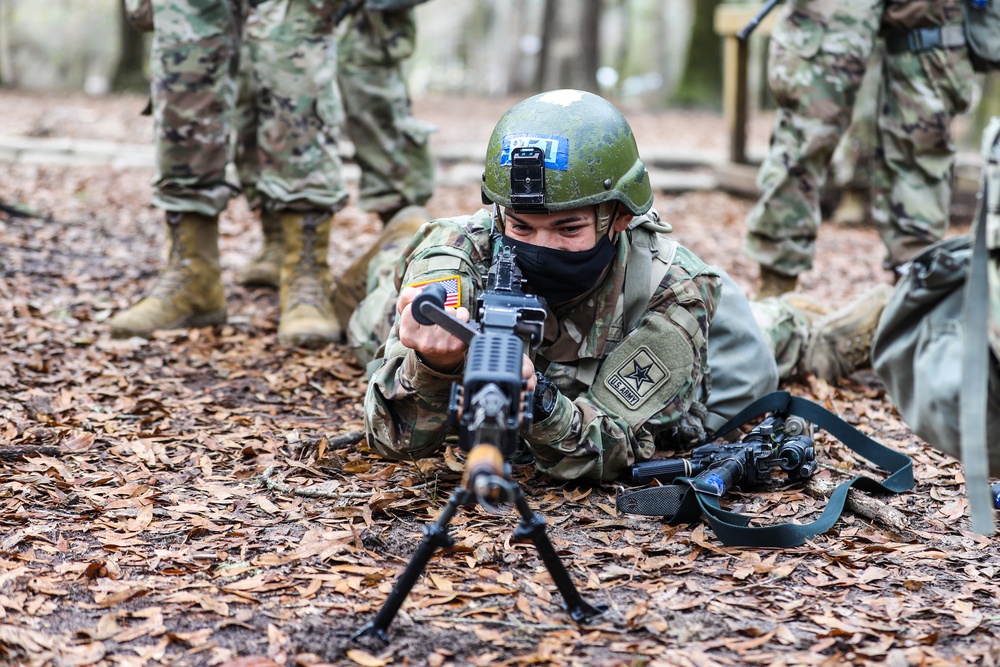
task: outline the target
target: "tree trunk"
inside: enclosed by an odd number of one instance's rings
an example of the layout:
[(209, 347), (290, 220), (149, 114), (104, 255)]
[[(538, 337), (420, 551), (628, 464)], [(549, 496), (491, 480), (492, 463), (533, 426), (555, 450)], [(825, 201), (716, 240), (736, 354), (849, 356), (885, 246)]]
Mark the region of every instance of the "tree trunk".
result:
[(721, 108), (722, 74), (722, 40), (714, 31), (714, 11), (720, 0), (698, 0), (695, 4), (695, 13), (691, 39), (688, 46), (686, 62), (683, 75), (673, 97), (673, 103), (689, 106), (708, 107), (716, 109)]
[(597, 91), (596, 73), (599, 61), (598, 39), (601, 11), (601, 0), (546, 0), (542, 30), (542, 43), (538, 76), (539, 88), (545, 90), (561, 88), (573, 88)]
[(546, 86), (549, 78), (551, 46), (557, 32), (558, 8), (558, 0), (544, 0), (541, 30), (541, 40), (538, 63), (534, 85), (535, 90), (543, 90)]
[(600, 28), (602, 13), (602, 0), (584, 0), (583, 5), (580, 28), (579, 60), (578, 77), (579, 85), (573, 86), (595, 92), (598, 90), (596, 75), (597, 71), (600, 66)]
[(13, 0), (0, 0), (0, 87), (13, 85), (15, 82), (15, 78), (12, 66), (12, 59), (10, 51), (10, 43), (12, 4)]
[(113, 90), (120, 92), (124, 91), (143, 92), (148, 91), (148, 83), (144, 71), (144, 65), (147, 59), (144, 36), (129, 23), (125, 15), (124, 3), (119, 2), (119, 33), (121, 46), (120, 55), (113, 78), (112, 85)]

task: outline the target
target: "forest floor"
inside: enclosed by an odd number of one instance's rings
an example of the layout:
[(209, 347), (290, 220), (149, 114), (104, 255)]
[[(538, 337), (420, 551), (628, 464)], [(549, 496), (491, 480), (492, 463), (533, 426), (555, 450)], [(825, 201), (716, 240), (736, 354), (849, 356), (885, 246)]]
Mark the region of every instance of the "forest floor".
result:
[[(235, 200), (221, 219), (221, 243), (230, 322), (217, 328), (159, 333), (150, 341), (110, 339), (105, 320), (137, 298), (163, 265), (160, 214), (149, 205), (151, 169), (0, 163), (0, 202), (37, 215), (0, 214), (0, 662), (12, 665), (224, 665), (238, 667), (341, 665), (879, 665), (1000, 664), (1000, 542), (971, 533), (960, 464), (926, 446), (902, 423), (875, 376), (866, 369), (832, 385), (808, 375), (785, 385), (792, 393), (817, 401), (876, 439), (913, 457), (916, 488), (881, 500), (904, 515), (908, 525), (897, 531), (847, 511), (831, 530), (794, 549), (726, 548), (705, 523), (671, 527), (657, 519), (615, 514), (615, 485), (556, 484), (525, 464), (513, 467), (532, 507), (547, 519), (551, 539), (584, 598), (609, 610), (587, 626), (572, 623), (534, 547), (511, 540), (517, 517), (465, 509), (451, 524), (456, 546), (434, 556), (389, 630), (390, 644), (348, 639), (378, 611), (421, 537), (459, 480), (462, 454), (454, 450), (413, 464), (379, 461), (352, 434), (362, 429), (363, 372), (340, 345), (312, 353), (277, 345), (278, 295), (236, 285), (235, 271), (259, 246), (260, 234), (244, 202)], [(89, 138), (143, 144), (152, 136), (140, 97), (93, 98), (0, 91), (0, 135)], [(660, 193), (654, 203), (681, 242), (730, 272), (752, 295), (757, 268), (741, 254), (743, 220), (752, 202), (719, 192)], [(876, 282), (888, 282), (875, 230), (823, 225), (815, 268), (801, 280), (803, 291), (833, 306), (841, 306)], [(718, 114), (626, 111), (643, 150), (724, 151), (724, 125)], [(417, 99), (416, 115), (438, 125), (435, 150), (458, 144), (485, 145), (493, 124), (511, 100)], [(728, 495), (723, 505), (754, 517), (754, 525), (814, 520), (825, 505), (797, 486)], [(330, 257), (337, 276), (378, 234), (379, 223), (352, 205), (338, 217)], [(832, 438), (819, 434), (820, 476), (838, 482), (857, 472), (885, 477)], [(438, 216), (472, 211), (480, 206), (477, 183), (440, 187), (428, 206)], [(766, 122), (751, 127), (751, 142), (766, 143)]]

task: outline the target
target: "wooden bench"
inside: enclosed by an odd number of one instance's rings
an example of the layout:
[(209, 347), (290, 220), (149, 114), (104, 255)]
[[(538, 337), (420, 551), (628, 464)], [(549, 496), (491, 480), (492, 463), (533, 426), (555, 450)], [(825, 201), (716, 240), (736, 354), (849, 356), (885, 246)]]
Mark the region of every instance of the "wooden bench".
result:
[[(748, 106), (748, 94), (747, 75), (749, 50), (747, 42), (738, 39), (737, 35), (751, 20), (764, 4), (734, 4), (724, 3), (716, 7), (714, 19), (714, 29), (724, 40), (723, 105), (724, 118), (729, 136), (728, 161), (737, 164), (749, 164), (746, 152)], [(778, 6), (754, 30), (753, 35), (765, 36), (771, 33), (780, 9)]]

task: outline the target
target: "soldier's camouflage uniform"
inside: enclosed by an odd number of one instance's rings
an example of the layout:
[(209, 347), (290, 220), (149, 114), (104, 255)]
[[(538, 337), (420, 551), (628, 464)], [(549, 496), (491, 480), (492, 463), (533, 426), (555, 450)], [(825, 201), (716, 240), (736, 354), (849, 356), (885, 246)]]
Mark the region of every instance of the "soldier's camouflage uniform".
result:
[(882, 51), (877, 44), (875, 51), (859, 87), (847, 130), (834, 152), (831, 161), (834, 183), (841, 188), (868, 192), (872, 184), (872, 167), (877, 139), (878, 100), (880, 83)]
[[(336, 74), (336, 82), (322, 99), (324, 119), (335, 141), (342, 131), (354, 146), (354, 158), (361, 170), (358, 207), (387, 216), (407, 205), (422, 205), (432, 196), (434, 183), (434, 163), (428, 140), (434, 127), (413, 117), (409, 95), (401, 64), (412, 55), (415, 45), (416, 27), (414, 10), (382, 11), (361, 8), (345, 18), (336, 31), (336, 49), (329, 52)], [(257, 158), (257, 92), (251, 67), (241, 67), (237, 128), (239, 137), (235, 162), (244, 192), (253, 207), (258, 205), (256, 182), (260, 176)], [(246, 62), (253, 62), (244, 47)]]
[[(423, 205), (433, 193), (434, 165), (428, 141), (433, 127), (414, 118), (402, 68), (403, 62), (413, 54), (416, 32), (414, 9), (380, 10), (363, 7), (347, 15), (336, 32), (336, 49), (324, 48), (329, 65), (321, 70), (323, 82), (329, 82), (329, 72), (336, 71), (336, 84), (317, 94), (317, 112), (331, 143), (335, 143), (339, 132), (344, 130), (355, 148), (355, 159), (362, 170), (358, 207), (387, 216), (407, 205)], [(268, 57), (254, 36), (268, 34), (273, 39), (288, 33), (249, 27), (241, 45), (235, 129), (237, 137), (233, 159), (245, 197), (255, 210), (264, 204), (257, 184), (263, 177), (259, 155), (260, 94), (255, 64)], [(125, 0), (126, 14), (132, 24), (141, 31), (153, 31), (153, 0)], [(269, 2), (259, 5), (249, 24), (255, 26), (285, 19), (287, 3)], [(339, 162), (330, 162), (326, 168), (331, 183), (343, 183)], [(250, 8), (233, 5), (245, 14)], [(328, 5), (340, 7), (337, 1)]]
[[(761, 197), (748, 216), (747, 255), (782, 275), (795, 276), (812, 267), (820, 218), (818, 198), (832, 153), (847, 126), (858, 89), (880, 28), (887, 37), (917, 28), (940, 26), (960, 32), (963, 0), (789, 0), (783, 7), (771, 41), (768, 80), (780, 108), (774, 126), (769, 153), (758, 175)], [(894, 268), (943, 236), (947, 225), (955, 152), (950, 131), (950, 119), (969, 108), (973, 87), (973, 71), (965, 44), (944, 48), (888, 53), (883, 58), (877, 147), (873, 167), (873, 218), (887, 248), (886, 268)]]
[[(335, 93), (336, 65), (333, 17), (341, 3), (322, 0), (268, 0), (252, 8), (240, 0), (151, 0), (155, 28), (151, 56), (151, 96), (156, 129), (157, 172), (154, 184), (154, 204), (166, 210), (216, 216), (240, 187), (226, 179), (226, 164), (230, 161), (238, 91), (238, 71), (242, 65), (251, 75), (255, 90), (257, 193), (270, 210), (312, 211), (317, 210), (337, 211), (345, 205), (347, 194), (333, 128), (338, 117)], [(240, 63), (241, 46), (248, 62)]]
[[(791, 369), (790, 357), (801, 352), (808, 325), (800, 312), (776, 298), (754, 312), (733, 281), (660, 233), (657, 239), (673, 258), (649, 301), (647, 313), (634, 331), (624, 332), (624, 268), (633, 252), (629, 234), (620, 234), (610, 273), (591, 295), (557, 316), (550, 311), (545, 324), (545, 339), (532, 360), (561, 390), (557, 408), (523, 437), (540, 470), (560, 479), (615, 480), (635, 461), (649, 459), (656, 447), (692, 445), (690, 424), (715, 429), (752, 399), (774, 389), (779, 381), (775, 352), (783, 369)], [(380, 342), (386, 341), (369, 367), (371, 378), (365, 400), (366, 427), (371, 448), (382, 456), (395, 459), (424, 457), (440, 449), (447, 434), (447, 405), (451, 384), (462, 377), (433, 371), (400, 342), (394, 325), (396, 296), (400, 286), (459, 276), (460, 305), (472, 308), (491, 261), (488, 233), (493, 220), (486, 210), (473, 215), (441, 220), (423, 227), (406, 249), (394, 248), (380, 254), (370, 265), (369, 295), (352, 317), (348, 335), (359, 358), (365, 361)], [(770, 329), (767, 334), (749, 324), (756, 317)], [(678, 349), (667, 345), (679, 335), (686, 342)], [(705, 344), (710, 325), (718, 345)]]
[(338, 49), (338, 85), (344, 112), (344, 128), (355, 149), (355, 160), (361, 169), (358, 204), (361, 209), (378, 213), (385, 221), (394, 212), (408, 205), (422, 205), (432, 196), (434, 183), (434, 163), (428, 140), (434, 127), (411, 116), (411, 103), (402, 69), (403, 63), (414, 53), (416, 34), (415, 13), (412, 8), (393, 11), (363, 9), (351, 15), (337, 31)]

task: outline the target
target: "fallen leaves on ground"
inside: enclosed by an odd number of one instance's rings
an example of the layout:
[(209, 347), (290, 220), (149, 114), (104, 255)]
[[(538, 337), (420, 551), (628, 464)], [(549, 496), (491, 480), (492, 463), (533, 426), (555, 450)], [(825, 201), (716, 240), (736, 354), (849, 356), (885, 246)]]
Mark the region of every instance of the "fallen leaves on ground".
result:
[[(702, 524), (672, 527), (654, 519), (614, 514), (614, 486), (558, 485), (523, 464), (513, 468), (531, 506), (545, 518), (552, 543), (586, 601), (609, 609), (591, 625), (577, 625), (564, 612), (560, 595), (533, 546), (512, 539), (517, 516), (466, 508), (450, 524), (455, 545), (433, 556), (390, 627), (390, 645), (348, 639), (378, 612), (422, 537), (461, 477), (462, 457), (452, 449), (425, 461), (394, 463), (373, 458), (363, 443), (337, 444), (363, 426), (364, 373), (339, 345), (315, 353), (284, 348), (276, 344), (277, 296), (236, 286), (234, 272), (260, 239), (249, 212), (237, 201), (222, 219), (224, 278), (229, 289), (230, 323), (213, 329), (165, 332), (148, 341), (111, 341), (103, 322), (139, 294), (159, 270), (162, 236), (156, 211), (149, 208), (149, 172), (0, 164), (0, 200), (45, 212), (42, 218), (0, 217), (0, 346), (0, 621), (0, 662), (16, 665), (208, 665), (234, 667), (424, 664), (433, 665), (831, 665), (998, 664), (998, 542), (970, 533), (960, 465), (920, 443), (899, 419), (874, 377), (864, 371), (834, 386), (808, 377), (787, 386), (914, 458), (917, 489), (885, 501), (908, 517), (912, 534), (902, 537), (848, 513), (829, 532), (796, 549), (727, 548)], [(752, 278), (738, 252), (739, 234), (748, 203), (715, 192), (657, 198), (680, 239), (748, 285)], [(878, 238), (873, 230), (824, 229), (817, 269), (805, 288), (838, 305), (878, 277)], [(815, 519), (825, 502), (781, 485), (726, 497), (727, 508), (757, 517), (753, 523)], [(332, 264), (340, 272), (377, 235), (378, 223), (351, 206), (338, 219)], [(820, 436), (821, 475), (837, 482), (858, 471), (880, 476), (838, 442)], [(444, 215), (478, 206), (476, 187), (442, 189), (429, 206)]]

